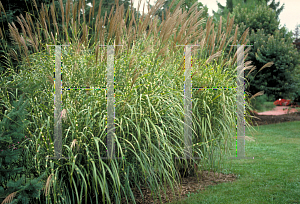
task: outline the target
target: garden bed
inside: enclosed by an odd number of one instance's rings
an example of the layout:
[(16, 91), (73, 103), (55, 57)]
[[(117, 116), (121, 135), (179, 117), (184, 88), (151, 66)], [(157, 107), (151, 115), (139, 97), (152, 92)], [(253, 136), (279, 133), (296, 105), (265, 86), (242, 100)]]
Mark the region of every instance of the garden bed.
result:
[(286, 122), (300, 121), (300, 112), (297, 112), (288, 114), (280, 115), (258, 115), (254, 113), (250, 114), (256, 118), (252, 118), (252, 122), (251, 124), (249, 120), (249, 124), (250, 124), (254, 126), (264, 125), (281, 123)]

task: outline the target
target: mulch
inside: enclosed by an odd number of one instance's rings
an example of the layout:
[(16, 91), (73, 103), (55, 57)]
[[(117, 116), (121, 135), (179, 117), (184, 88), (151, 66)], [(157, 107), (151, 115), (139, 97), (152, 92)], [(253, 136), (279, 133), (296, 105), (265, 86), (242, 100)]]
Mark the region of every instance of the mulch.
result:
[(297, 112), (288, 114), (280, 115), (258, 115), (254, 113), (250, 114), (256, 118), (251, 118), (252, 122), (248, 121), (250, 125), (255, 126), (273, 124), (277, 124), (281, 123), (286, 122), (300, 121), (300, 112)]
[[(168, 184), (166, 188), (166, 193), (167, 197), (165, 196), (164, 191), (160, 189), (162, 203), (164, 204), (176, 201), (187, 198), (189, 193), (198, 193), (198, 191), (204, 191), (207, 186), (211, 186), (226, 182), (232, 182), (236, 180), (237, 176), (233, 174), (229, 174), (215, 173), (211, 171), (198, 171), (197, 175), (183, 178), (182, 179), (178, 187), (179, 188), (175, 188), (175, 197), (173, 194), (171, 189)], [(143, 186), (142, 185), (141, 190), (144, 196), (144, 200), (141, 194), (137, 188), (133, 188), (133, 193), (135, 197), (136, 204), (159, 204), (160, 202), (159, 198), (153, 200), (150, 189)], [(126, 200), (125, 198), (122, 198), (121, 204), (127, 203)], [(114, 204), (116, 202), (111, 202)], [(128, 203), (131, 203), (130, 200)]]
[[(177, 188), (177, 192), (174, 197), (172, 193), (171, 189), (168, 185), (166, 192), (167, 198), (161, 188), (160, 192), (162, 196), (161, 198), (163, 204), (187, 198), (189, 193), (198, 193), (199, 190), (202, 191), (208, 186), (215, 185), (226, 182), (234, 182), (238, 178), (235, 174), (231, 174), (215, 173), (211, 171), (198, 171), (198, 176), (192, 176), (184, 177), (180, 183), (179, 188)], [(252, 122), (248, 120), (249, 124), (253, 126), (265, 125), (272, 124), (279, 124), (285, 122), (300, 121), (300, 112), (293, 113), (281, 115), (258, 115), (254, 113), (250, 114), (255, 118), (251, 118)], [(160, 203), (159, 199), (153, 200), (152, 196), (149, 188), (142, 186), (141, 189), (144, 196), (144, 201), (142, 198), (141, 194), (137, 188), (132, 188), (133, 193), (136, 199), (136, 204), (149, 204)], [(127, 202), (124, 197), (121, 202), (123, 204)]]

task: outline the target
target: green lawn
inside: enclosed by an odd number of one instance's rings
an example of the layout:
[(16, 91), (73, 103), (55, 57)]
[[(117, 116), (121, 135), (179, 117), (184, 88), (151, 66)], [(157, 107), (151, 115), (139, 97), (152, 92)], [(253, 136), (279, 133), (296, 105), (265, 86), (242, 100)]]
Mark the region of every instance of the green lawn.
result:
[(299, 133), (300, 121), (288, 122), (279, 124), (274, 124), (254, 127), (258, 132), (251, 135), (246, 127), (246, 135), (250, 135), (255, 138), (255, 142), (247, 142), (245, 147), (246, 157), (254, 157), (254, 160), (247, 159), (243, 160), (224, 160), (224, 164), (222, 173), (233, 173), (240, 176), (234, 183), (224, 183), (217, 185), (208, 187), (200, 193), (196, 194), (191, 194), (188, 198), (175, 202), (171, 204), (185, 204), (208, 203), (214, 204), (219, 203), (242, 204), (265, 203), (267, 204), (272, 203), (280, 204), (295, 203), (300, 203), (300, 131)]

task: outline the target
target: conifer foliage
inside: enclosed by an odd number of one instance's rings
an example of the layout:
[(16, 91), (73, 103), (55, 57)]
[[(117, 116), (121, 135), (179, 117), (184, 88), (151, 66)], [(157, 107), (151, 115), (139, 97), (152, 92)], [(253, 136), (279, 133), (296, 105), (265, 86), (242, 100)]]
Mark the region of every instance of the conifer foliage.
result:
[(24, 171), (28, 168), (28, 166), (24, 166), (24, 162), (20, 162), (22, 161), (23, 150), (21, 142), (25, 137), (23, 131), (26, 126), (29, 122), (24, 120), (27, 113), (25, 109), (27, 102), (23, 103), (23, 94), (19, 100), (13, 102), (13, 107), (11, 111), (7, 114), (7, 109), (3, 119), (0, 123), (0, 203), (21, 203), (26, 204), (31, 203), (32, 199), (39, 197), (40, 190), (43, 188), (43, 184), (37, 182), (44, 176), (44, 174), (38, 178), (34, 179), (25, 179)]
[[(233, 8), (233, 12), (228, 15), (234, 18), (234, 27), (238, 26), (240, 32), (237, 33), (238, 39), (244, 31), (249, 28), (248, 45), (253, 45), (250, 47), (245, 47), (245, 50), (250, 49), (249, 53), (246, 57), (245, 61), (252, 61), (251, 65), (255, 66), (257, 69), (245, 70), (245, 77), (247, 78), (246, 91), (252, 94), (262, 91), (268, 96), (268, 101), (274, 101), (278, 98), (286, 98), (297, 102), (299, 98), (299, 72), (300, 68), (299, 55), (293, 43), (292, 33), (287, 31), (286, 27), (279, 28), (280, 21), (277, 19), (277, 14), (272, 7), (262, 3), (254, 8), (246, 7), (242, 4), (238, 4)], [(273, 63), (272, 67), (265, 68), (260, 70), (258, 69), (267, 63)], [(228, 22), (224, 19), (221, 24), (225, 26)], [(228, 51), (232, 48), (228, 46), (225, 50)], [(240, 42), (231, 42), (234, 44), (238, 44)]]
[[(286, 98), (294, 100), (298, 97), (299, 83), (299, 72), (300, 66), (299, 56), (292, 42), (292, 33), (287, 31), (285, 27), (279, 28), (279, 22), (276, 18), (276, 14), (271, 9), (264, 5), (259, 5), (254, 11), (250, 11), (246, 8), (242, 8), (239, 6), (235, 8), (233, 14), (235, 17), (235, 22), (240, 25), (241, 30), (245, 30), (248, 26), (250, 29), (249, 41), (252, 46), (247, 59), (251, 61), (254, 66), (259, 67), (268, 62), (273, 62), (274, 64), (270, 67), (259, 72), (255, 69), (253, 75), (248, 75), (251, 83), (249, 90), (250, 93), (255, 93), (263, 90), (269, 97), (270, 102), (277, 99), (275, 98)], [(246, 77), (249, 72), (248, 70), (244, 72)]]
[[(249, 55), (253, 60), (257, 64), (264, 64), (264, 62), (269, 61), (275, 62), (273, 66), (269, 68), (264, 70), (256, 75), (255, 79), (255, 83), (251, 84), (253, 90), (263, 89), (269, 95), (273, 94), (275, 98), (287, 98), (293, 100), (297, 98), (299, 94), (298, 89), (299, 91), (299, 55), (292, 43), (291, 38), (282, 38), (283, 32), (282, 30), (275, 31), (274, 35), (269, 35), (267, 36), (263, 34), (263, 30), (259, 30), (259, 32), (251, 35), (251, 39), (254, 44), (254, 49), (258, 52), (254, 53), (250, 53)], [(254, 78), (252, 75), (248, 78)], [(260, 87), (258, 85), (259, 83)]]

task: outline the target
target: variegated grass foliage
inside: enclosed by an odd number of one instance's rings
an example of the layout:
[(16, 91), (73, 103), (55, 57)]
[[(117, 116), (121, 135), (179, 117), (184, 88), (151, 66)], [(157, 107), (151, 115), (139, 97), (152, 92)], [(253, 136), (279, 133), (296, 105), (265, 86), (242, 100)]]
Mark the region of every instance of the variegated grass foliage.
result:
[[(121, 197), (125, 197), (131, 204), (134, 199), (131, 189), (134, 187), (149, 186), (155, 196), (159, 187), (168, 183), (175, 191), (181, 176), (175, 166), (175, 157), (183, 157), (184, 143), (184, 48), (176, 45), (191, 44), (200, 44), (201, 46), (192, 48), (192, 75), (193, 87), (236, 87), (236, 54), (231, 57), (224, 55), (223, 51), (226, 46), (237, 41), (237, 27), (233, 37), (231, 37), (233, 21), (228, 14), (226, 32), (219, 27), (216, 34), (209, 18), (205, 29), (199, 28), (205, 19), (198, 19), (202, 12), (193, 7), (190, 17), (177, 6), (174, 12), (168, 14), (158, 28), (156, 19), (149, 18), (163, 5), (163, 1), (159, 1), (148, 14), (137, 20), (132, 12), (130, 27), (125, 27), (129, 14), (124, 15), (124, 5), (118, 6), (115, 13), (110, 12), (108, 20), (109, 26), (103, 29), (103, 22), (107, 21), (107, 17), (100, 19), (100, 6), (96, 20), (93, 36), (89, 38), (89, 22), (84, 18), (81, 24), (80, 15), (81, 1), (77, 2), (67, 1), (65, 6), (60, 0), (60, 8), (63, 18), (63, 35), (59, 35), (53, 3), (48, 12), (44, 7), (40, 10), (40, 20), (35, 26), (29, 16), (19, 18), (24, 29), (22, 34), (18, 33), (14, 25), (10, 25), (12, 38), (19, 46), (23, 59), (23, 64), (20, 74), (15, 76), (15, 80), (5, 85), (20, 84), (28, 90), (30, 103), (28, 120), (32, 121), (26, 130), (31, 139), (27, 146), (27, 156), (33, 160), (36, 170), (39, 174), (47, 170), (49, 176), (45, 181), (45, 198), (40, 197), (41, 201), (46, 199), (48, 203), (84, 203), (119, 202)], [(194, 90), (192, 94), (193, 110), (193, 156), (204, 158), (200, 160), (193, 160), (192, 166), (185, 161), (185, 169), (192, 168), (218, 170), (225, 152), (232, 148), (226, 145), (233, 143), (233, 138), (236, 134), (236, 90)], [(71, 158), (67, 160), (50, 160), (45, 157), (54, 155), (53, 139), (54, 129), (54, 82), (53, 75), (55, 64), (55, 48), (40, 44), (42, 34), (49, 45), (69, 44), (71, 46), (62, 48), (62, 59), (63, 87), (106, 87), (107, 48), (99, 45), (124, 45), (115, 47), (114, 67), (115, 73), (115, 126), (116, 130), (115, 147), (116, 157), (123, 157), (123, 160), (103, 160), (99, 157), (106, 157), (106, 109), (107, 103), (104, 90), (66, 90), (62, 91), (63, 145), (63, 155)], [(246, 45), (247, 29), (238, 42)], [(28, 45), (38, 51), (31, 55), (27, 54)], [(246, 95), (246, 108), (250, 109), (248, 96)], [(136, 28), (131, 25), (132, 21), (140, 22)], [(246, 62), (245, 69), (254, 69)], [(94, 12), (93, 8), (89, 13), (93, 18)], [(6, 98), (7, 106), (11, 105), (7, 97)], [(145, 30), (148, 24), (150, 28), (149, 32)]]

